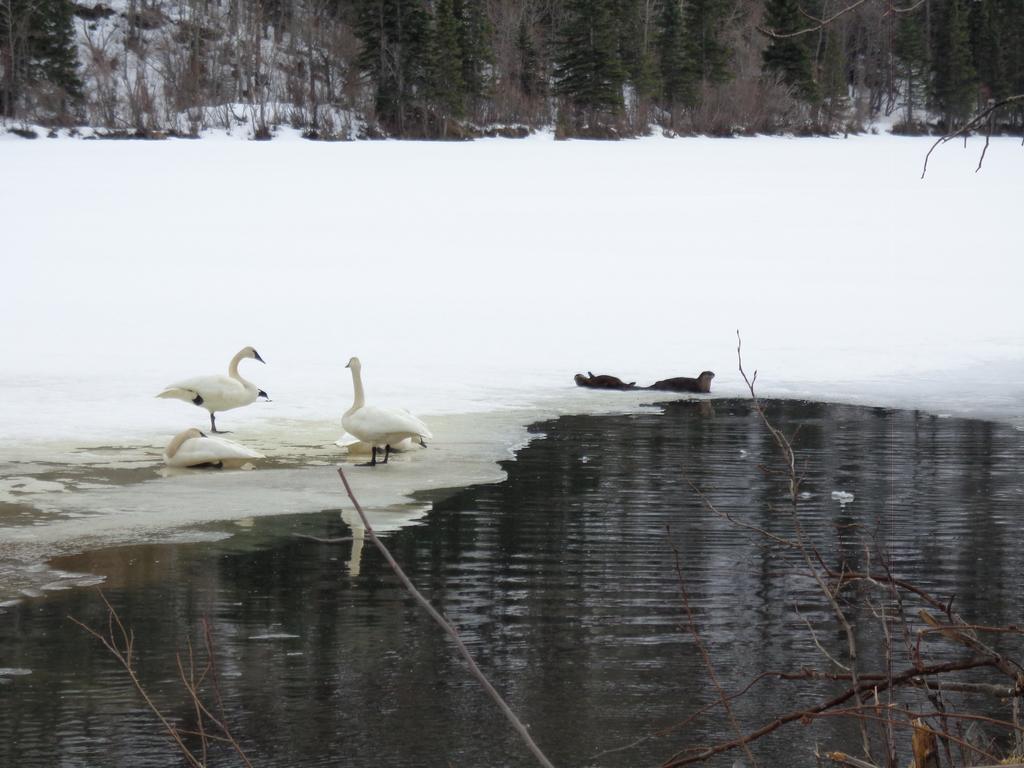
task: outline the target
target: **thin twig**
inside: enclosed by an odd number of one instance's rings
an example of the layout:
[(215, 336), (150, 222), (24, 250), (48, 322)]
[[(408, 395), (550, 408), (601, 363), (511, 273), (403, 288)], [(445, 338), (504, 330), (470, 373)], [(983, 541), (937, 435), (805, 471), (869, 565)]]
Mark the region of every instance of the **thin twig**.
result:
[[(927, 172), (929, 159), (934, 150), (939, 146), (960, 136), (966, 138), (967, 134), (979, 126), (991, 115), (1003, 107), (1016, 102), (1024, 100), (1024, 94), (1018, 94), (991, 104), (973, 117), (960, 128), (937, 139), (926, 154), (921, 175), (922, 180)], [(976, 172), (981, 168), (980, 161)], [(988, 144), (986, 137), (986, 150)], [(983, 150), (982, 159), (985, 155)]]
[[(108, 609), (108, 624), (109, 636), (105, 637), (94, 629), (69, 614), (69, 619), (101, 642), (104, 646), (124, 668), (137, 691), (150, 709), (157, 717), (188, 763), (195, 768), (204, 768), (203, 764), (184, 743), (175, 727), (167, 719), (149, 696), (138, 677), (132, 665), (132, 655), (133, 635), (126, 631), (119, 617), (101, 590), (97, 590)], [(119, 647), (113, 632), (115, 622), (121, 633), (124, 645)]]
[(441, 628), (450, 636), (471, 672), (509, 721), (540, 764), (548, 768), (553, 768), (553, 765), (532, 739), (527, 728), (518, 718), (479, 668), (456, 630), (430, 603), (417, 589), (392, 556), (390, 552), (377, 536), (355, 495), (342, 468), (338, 466), (338, 473), (351, 500), (366, 530), (366, 534), (379, 550), (403, 585), (409, 593)]

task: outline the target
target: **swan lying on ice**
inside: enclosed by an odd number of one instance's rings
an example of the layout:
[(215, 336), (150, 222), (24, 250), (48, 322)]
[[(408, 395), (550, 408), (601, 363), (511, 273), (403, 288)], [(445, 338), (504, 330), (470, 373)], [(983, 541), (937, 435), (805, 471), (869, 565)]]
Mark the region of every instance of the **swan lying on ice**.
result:
[(227, 376), (215, 375), (196, 377), (169, 385), (156, 397), (184, 400), (209, 410), (212, 433), (222, 433), (215, 426), (215, 412), (228, 410), (252, 404), (259, 396), (269, 400), (267, 393), (242, 377), (237, 370), (241, 360), (251, 358), (263, 363), (265, 362), (253, 347), (249, 346), (239, 351), (230, 362)]
[(366, 405), (361, 375), (361, 363), (357, 357), (352, 357), (346, 367), (351, 368), (354, 390), (354, 399), (352, 407), (343, 415), (342, 422), (345, 429), (350, 435), (371, 446), (372, 450), (369, 466), (377, 466), (376, 456), (379, 447), (383, 445), (385, 454), (383, 463), (387, 463), (393, 445), (397, 445), (407, 439), (412, 439), (425, 446), (425, 439), (432, 438), (432, 434), (423, 422), (407, 411), (399, 409)]
[(166, 447), (163, 457), (165, 464), (170, 467), (181, 468), (209, 465), (221, 467), (237, 467), (253, 459), (266, 458), (262, 454), (230, 440), (207, 436), (198, 429), (190, 428), (176, 435)]

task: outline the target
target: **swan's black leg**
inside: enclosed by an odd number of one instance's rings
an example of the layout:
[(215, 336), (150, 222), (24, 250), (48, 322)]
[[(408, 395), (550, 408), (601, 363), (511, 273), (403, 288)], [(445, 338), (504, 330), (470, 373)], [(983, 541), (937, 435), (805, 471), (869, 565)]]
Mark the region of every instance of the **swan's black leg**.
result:
[(216, 434), (226, 434), (230, 431), (221, 431), (216, 428), (214, 412), (210, 412), (211, 424), (211, 431)]
[(384, 459), (382, 463), (387, 464), (389, 459), (389, 455), (391, 451), (390, 445), (386, 443), (385, 448), (385, 455)]
[(356, 466), (368, 466), (372, 467), (376, 466), (377, 462), (376, 463), (377, 446), (372, 446), (371, 461)]
[(419, 441), (418, 441), (421, 446), (421, 447), (426, 448), (427, 446), (426, 442), (425, 442), (424, 438), (420, 437)]

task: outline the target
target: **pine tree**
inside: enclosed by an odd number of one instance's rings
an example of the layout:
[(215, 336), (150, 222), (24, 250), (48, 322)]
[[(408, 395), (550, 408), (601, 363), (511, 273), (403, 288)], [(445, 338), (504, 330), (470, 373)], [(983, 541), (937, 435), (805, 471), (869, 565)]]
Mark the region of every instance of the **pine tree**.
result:
[(842, 121), (846, 114), (848, 99), (847, 77), (846, 72), (847, 68), (844, 31), (840, 25), (834, 25), (827, 30), (821, 77), (821, 93), (823, 104), (823, 117), (829, 130), (833, 129), (838, 121)]
[(658, 65), (661, 82), (661, 95), (667, 110), (673, 114), (678, 105), (692, 103), (695, 97), (696, 89), (693, 75), (694, 71), (687, 58), (687, 49), (683, 26), (683, 13), (679, 0), (663, 0), (659, 22), (658, 55)]
[(933, 95), (936, 106), (944, 114), (945, 126), (948, 131), (960, 124), (974, 111), (976, 101), (976, 78), (971, 59), (967, 10), (963, 0), (948, 0), (940, 24), (938, 36), (939, 45), (933, 57), (935, 69)]
[[(1005, 61), (1009, 94), (1024, 94), (1024, 9), (1017, 4), (1012, 11), (1008, 9), (1005, 18), (1006, 22), (1003, 31), (1005, 39), (1004, 48), (1006, 58)], [(1019, 127), (1024, 125), (1024, 104), (1017, 102), (1016, 106), (1010, 108), (1007, 112), (1007, 116)], [(1007, 0), (1008, 6), (1013, 0)]]
[(406, 131), (414, 109), (423, 93), (429, 65), (429, 18), (420, 0), (358, 0), (355, 30), (363, 46), (357, 60), (360, 67), (370, 75), (375, 87), (375, 107), (378, 120), (387, 128), (401, 135)]
[(645, 102), (656, 94), (658, 85), (655, 62), (649, 48), (647, 37), (650, 20), (646, 16), (646, 4), (640, 0), (617, 0), (616, 15), (616, 23), (619, 33), (618, 49), (627, 82), (632, 85), (638, 99)]
[(73, 5), (67, 0), (9, 0), (0, 14), (0, 60), (5, 71), (3, 90), (0, 94), (0, 114), (15, 116), (17, 103), (27, 89), (44, 85), (57, 89), (60, 103), (58, 108), (61, 113), (67, 112), (69, 102), (82, 96), (82, 82), (78, 72), (78, 64), (73, 25)]
[(455, 0), (454, 10), (458, 23), (458, 37), (462, 66), (462, 78), (465, 88), (465, 95), (471, 101), (475, 102), (486, 97), (490, 88), (488, 73), (493, 66), (493, 55), (490, 45), (492, 30), (487, 17), (483, 0)]
[[(763, 64), (765, 72), (777, 74), (785, 84), (793, 88), (797, 98), (809, 103), (816, 103), (819, 97), (817, 85), (813, 76), (812, 55), (805, 34), (795, 37), (771, 38), (763, 54)], [(764, 27), (780, 34), (795, 32), (805, 26), (805, 17), (801, 15), (797, 0), (767, 0), (765, 6)]]
[(696, 82), (711, 85), (724, 82), (729, 79), (728, 61), (730, 53), (722, 38), (729, 7), (723, 0), (687, 0), (683, 10), (684, 33), (687, 57), (693, 70), (693, 77)]
[(435, 12), (433, 31), (431, 42), (429, 89), (428, 93), (432, 106), (440, 112), (442, 119), (442, 132), (447, 132), (447, 118), (452, 117), (461, 118), (464, 113), (466, 88), (463, 78), (463, 63), (459, 35), (459, 23), (456, 17), (453, 0), (438, 0)]
[(903, 100), (906, 111), (904, 120), (907, 128), (913, 130), (915, 121), (915, 110), (922, 110), (925, 105), (925, 94), (928, 81), (928, 46), (924, 23), (924, 15), (922, 11), (899, 15), (896, 20), (895, 52), (899, 63), (898, 72), (904, 84)]
[(520, 24), (517, 37), (516, 48), (518, 56), (518, 84), (524, 95), (531, 97), (543, 95), (544, 85), (540, 72), (540, 58), (536, 47), (531, 36), (527, 22), (524, 16)]
[(568, 15), (555, 67), (556, 92), (568, 100), (582, 119), (584, 126), (592, 126), (604, 116), (619, 113), (623, 105), (622, 89), (625, 79), (625, 71), (620, 59), (614, 9), (612, 0), (569, 0)]
[(988, 97), (995, 99), (1001, 99), (1011, 94), (1007, 66), (1007, 54), (1004, 42), (1008, 25), (1005, 17), (1003, 5), (999, 0), (982, 0), (971, 4), (969, 13), (971, 24), (971, 46), (973, 54), (973, 63), (979, 81)]

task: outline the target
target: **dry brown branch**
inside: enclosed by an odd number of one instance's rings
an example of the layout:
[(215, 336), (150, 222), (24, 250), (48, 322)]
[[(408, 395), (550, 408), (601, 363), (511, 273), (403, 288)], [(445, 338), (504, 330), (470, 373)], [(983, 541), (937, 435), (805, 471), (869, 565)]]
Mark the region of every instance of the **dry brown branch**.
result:
[[(860, 706), (863, 702), (860, 697), (861, 692), (857, 677), (858, 665), (858, 651), (854, 631), (836, 597), (841, 586), (841, 578), (834, 591), (828, 586), (811, 558), (812, 551), (819, 565), (825, 565), (817, 549), (804, 533), (797, 507), (798, 503), (800, 481), (796, 467), (796, 458), (792, 444), (778, 428), (774, 426), (768, 418), (757, 396), (754, 384), (757, 374), (755, 370), (753, 378), (748, 377), (743, 367), (741, 334), (737, 329), (737, 354), (738, 368), (748, 388), (756, 411), (774, 439), (787, 466), (791, 517), (800, 553), (843, 630), (847, 641), (847, 654), (856, 703)], [(861, 719), (858, 724), (861, 732), (862, 742), (865, 757), (872, 761), (870, 740), (865, 721)]]
[(868, 2), (868, 0), (854, 0), (856, 1), (826, 18), (820, 19), (805, 13), (803, 14), (814, 22), (812, 25), (792, 32), (784, 33), (771, 29), (760, 27), (756, 27), (758, 31), (767, 36), (776, 39), (784, 39), (791, 38), (819, 31), (837, 19), (849, 13)]
[[(813, 707), (791, 711), (780, 716), (745, 735), (744, 740), (749, 743), (770, 733), (788, 723), (805, 720), (838, 707), (861, 693), (877, 689), (883, 692), (890, 684), (885, 674), (868, 677), (862, 676), (857, 690), (852, 686), (830, 699)], [(737, 739), (709, 747), (694, 755), (677, 754), (663, 764), (663, 768), (670, 768), (702, 762), (716, 755), (738, 748), (740, 743)], [(981, 658), (974, 658), (959, 661), (933, 665), (929, 667), (926, 674), (937, 675), (958, 671), (994, 666), (991, 659)], [(918, 669), (914, 668), (892, 675), (892, 684), (897, 686), (906, 684), (922, 674)], [(800, 679), (802, 673), (788, 673), (794, 675), (788, 679)], [(851, 675), (837, 675), (836, 678), (847, 678)], [(858, 705), (861, 710), (865, 709), (864, 705)]]
[[(848, 638), (844, 661), (849, 661), (848, 673), (827, 673), (805, 668), (797, 672), (761, 673), (742, 690), (727, 696), (719, 689), (719, 700), (702, 708), (681, 722), (657, 733), (662, 736), (718, 708), (725, 708), (761, 680), (847, 680), (851, 685), (833, 697), (808, 708), (788, 712), (736, 738), (708, 746), (681, 750), (662, 764), (666, 768), (702, 762), (727, 751), (750, 747), (750, 743), (792, 722), (810, 722), (821, 717), (856, 719), (862, 736), (865, 760), (840, 753), (848, 766), (877, 766), (871, 754), (867, 725), (877, 723), (887, 751), (885, 765), (897, 765), (895, 728), (911, 728), (910, 717), (936, 718), (943, 728), (928, 730), (942, 740), (949, 765), (953, 765), (950, 744), (958, 744), (964, 763), (969, 752), (991, 761), (997, 759), (990, 751), (969, 742), (963, 733), (961, 723), (983, 722), (1016, 733), (1015, 723), (965, 712), (946, 711), (940, 691), (960, 689), (964, 692), (999, 696), (1018, 695), (1023, 684), (1020, 666), (976, 638), (987, 629), (994, 634), (1018, 633), (1018, 626), (996, 627), (968, 625), (952, 610), (952, 599), (943, 602), (919, 587), (894, 576), (880, 548), (881, 569), (872, 565), (876, 559), (866, 544), (866, 567), (852, 571), (844, 560), (836, 567), (827, 566), (801, 522), (797, 507), (800, 482), (792, 441), (770, 421), (755, 391), (756, 371), (749, 377), (743, 369), (741, 341), (738, 333), (737, 355), (740, 373), (747, 384), (755, 409), (775, 443), (786, 469), (783, 475), (789, 486), (789, 510), (795, 535), (791, 540), (742, 522), (716, 507), (704, 493), (690, 483), (706, 508), (743, 529), (759, 533), (769, 541), (797, 550), (803, 558), (803, 574), (815, 580)], [(884, 626), (885, 664), (882, 672), (868, 673), (859, 671), (852, 627), (840, 605), (841, 596), (859, 582), (888, 595), (890, 601), (874, 603), (868, 596), (861, 599)], [(937, 630), (977, 654), (959, 661), (928, 665), (920, 655), (921, 635)], [(912, 595), (933, 610), (940, 611), (947, 624), (932, 617), (931, 628), (919, 633), (916, 644), (903, 605), (903, 596)], [(1012, 686), (948, 682), (944, 678), (954, 672), (987, 667), (1001, 671), (1014, 681)], [(936, 711), (915, 714), (893, 704), (892, 692), (898, 687), (925, 689)], [(893, 669), (893, 621), (899, 625), (913, 666), (900, 672)], [(819, 644), (819, 648), (831, 663), (846, 666)]]
[[(98, 640), (124, 668), (137, 691), (150, 709), (157, 717), (170, 737), (189, 764), (195, 768), (204, 768), (204, 764), (185, 744), (178, 730), (163, 714), (150, 697), (138, 677), (133, 666), (133, 634), (125, 630), (120, 618), (101, 590), (98, 590), (101, 598), (108, 609), (108, 633), (104, 635), (72, 616), (68, 618)], [(115, 623), (120, 633), (120, 645), (114, 630)]]
[[(834, 717), (844, 717), (854, 716), (883, 723), (888, 723), (903, 728), (914, 728), (914, 724), (906, 720), (879, 716), (866, 711), (859, 712), (853, 708), (843, 710), (809, 715), (808, 718), (819, 719)], [(998, 761), (998, 757), (963, 739), (943, 730), (928, 729), (933, 733), (945, 740), (951, 741), (959, 745), (961, 749), (965, 748), (976, 753), (986, 759)], [(932, 713), (927, 716), (941, 717), (943, 713)]]
[[(855, 1), (827, 17), (820, 19), (800, 8), (801, 14), (811, 21), (813, 25), (788, 33), (783, 33), (776, 30), (757, 26), (756, 29), (761, 33), (771, 38), (778, 39), (786, 39), (821, 31), (833, 22), (865, 4), (869, 0), (855, 0)], [(882, 17), (910, 13), (924, 4), (925, 0), (917, 0), (910, 5), (900, 8), (890, 6), (883, 12)]]
[[(68, 618), (98, 640), (124, 668), (137, 691), (160, 722), (188, 764), (194, 768), (203, 768), (207, 766), (208, 745), (211, 740), (229, 745), (247, 768), (253, 768), (240, 743), (232, 735), (223, 716), (223, 707), (216, 681), (216, 669), (212, 638), (208, 623), (204, 620), (204, 641), (208, 659), (202, 671), (198, 672), (191, 640), (188, 644), (188, 663), (186, 668), (179, 653), (175, 656), (180, 679), (188, 694), (196, 715), (196, 730), (180, 728), (175, 725), (165, 716), (146, 691), (137, 675), (133, 665), (134, 637), (131, 629), (126, 629), (120, 617), (101, 590), (97, 590), (107, 609), (107, 631), (105, 635), (72, 616)], [(215, 680), (214, 686), (221, 713), (220, 717), (215, 717), (201, 700), (200, 687), (208, 676)], [(201, 751), (198, 755), (183, 742), (182, 735), (198, 737)], [(204, 715), (219, 733), (209, 731), (204, 724)]]
[(355, 495), (342, 468), (338, 466), (338, 473), (349, 497), (366, 530), (366, 535), (374, 544), (384, 557), (407, 591), (442, 629), (449, 635), (473, 675), (509, 721), (539, 763), (547, 768), (553, 768), (553, 765), (532, 739), (527, 728), (518, 718), (479, 668), (454, 626), (443, 617), (417, 589), (392, 556), (390, 552), (377, 536)]
[(758, 526), (739, 520), (729, 513), (718, 508), (699, 487), (684, 474), (687, 483), (690, 488), (698, 497), (708, 510), (736, 526), (756, 533), (769, 540), (784, 546), (795, 549), (799, 549), (799, 543), (776, 535)]
[(929, 625), (929, 629), (921, 630), (920, 634), (931, 631), (938, 631), (945, 638), (958, 643), (974, 651), (985, 654), (992, 658), (994, 666), (1015, 681), (1019, 690), (1024, 688), (1024, 668), (1014, 660), (1007, 659), (985, 643), (981, 642), (971, 630), (964, 631), (965, 625), (956, 624), (944, 625), (926, 611), (922, 609), (919, 613), (920, 618)]
[[(923, 712), (901, 707), (900, 712), (908, 717), (921, 720), (931, 717), (942, 717), (954, 720), (984, 723), (1001, 727), (1009, 730), (1021, 728), (1011, 721), (976, 714), (956, 712), (939, 713), (933, 712)], [(830, 717), (857, 714), (855, 707), (833, 710), (817, 717)], [(933, 729), (928, 729), (936, 733), (942, 733)], [(865, 706), (865, 710), (874, 709)]]
[(1005, 106), (1024, 100), (1024, 94), (1018, 94), (990, 104), (984, 109), (978, 113), (960, 128), (941, 137), (936, 140), (926, 154), (921, 175), (922, 180), (927, 172), (929, 158), (937, 147), (962, 135), (966, 139), (967, 135), (984, 123), (989, 120), (989, 129), (986, 135), (986, 142), (980, 157), (976, 172), (980, 170), (988, 147), (988, 141), (994, 127), (994, 123), (988, 119)]

